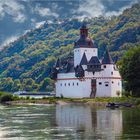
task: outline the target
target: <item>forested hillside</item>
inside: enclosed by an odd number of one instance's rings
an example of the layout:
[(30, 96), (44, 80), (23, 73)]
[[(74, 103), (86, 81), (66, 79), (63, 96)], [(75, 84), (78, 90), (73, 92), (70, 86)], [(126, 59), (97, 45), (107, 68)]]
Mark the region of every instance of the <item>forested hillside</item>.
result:
[[(64, 20), (56, 20), (51, 23), (47, 22), (39, 28), (32, 30), (28, 32), (24, 35), (14, 42), (9, 44), (9, 45), (4, 47), (2, 51), (0, 51), (0, 91), (9, 91), (26, 90), (31, 91), (29, 90), (49, 91), (53, 90), (53, 81), (48, 78), (50, 69), (58, 57), (66, 59), (66, 58), (72, 51), (74, 42), (78, 37), (79, 33), (79, 29), (82, 23), (79, 19), (66, 19)], [(111, 53), (113, 58), (121, 58), (125, 51), (132, 47), (137, 46), (140, 42), (140, 4), (135, 4), (131, 8), (124, 11), (123, 14), (117, 17), (112, 17), (109, 19), (102, 17), (89, 19), (85, 19), (88, 27), (89, 27), (90, 37), (94, 39), (98, 45), (99, 51), (99, 56), (102, 57), (105, 48), (107, 45)]]

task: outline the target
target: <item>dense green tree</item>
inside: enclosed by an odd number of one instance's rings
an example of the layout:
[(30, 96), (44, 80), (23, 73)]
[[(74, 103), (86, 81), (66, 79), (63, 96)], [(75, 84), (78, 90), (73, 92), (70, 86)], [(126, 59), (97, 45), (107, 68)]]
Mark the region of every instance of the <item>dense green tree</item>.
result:
[(54, 81), (49, 78), (45, 78), (41, 83), (40, 85), (40, 89), (38, 90), (43, 91), (52, 91), (54, 88)]
[(8, 78), (10, 77), (6, 78), (0, 79), (0, 91), (6, 91), (10, 92), (12, 88), (14, 83), (12, 79), (13, 78)]
[(120, 63), (120, 71), (122, 75), (122, 77), (125, 82), (126, 87), (125, 87), (127, 91), (132, 92), (130, 93), (134, 96), (140, 96), (140, 46), (136, 47), (135, 47), (131, 49), (125, 54)]
[(15, 79), (17, 80), (14, 80), (13, 85), (11, 91), (17, 91), (21, 90), (22, 86), (19, 79)]
[(35, 82), (32, 78), (25, 78), (27, 79), (23, 79), (22, 84), (22, 90), (29, 91), (38, 90), (38, 87)]

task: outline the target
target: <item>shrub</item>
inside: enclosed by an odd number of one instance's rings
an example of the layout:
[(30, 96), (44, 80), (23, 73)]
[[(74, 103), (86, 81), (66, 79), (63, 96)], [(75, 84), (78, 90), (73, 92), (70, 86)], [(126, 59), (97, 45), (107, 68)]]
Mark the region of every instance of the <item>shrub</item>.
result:
[(17, 95), (14, 95), (13, 98), (13, 100), (19, 100), (21, 98)]
[(140, 99), (139, 98), (135, 100), (135, 104), (138, 105), (140, 105)]
[(26, 100), (30, 100), (30, 96), (28, 96), (27, 95)]
[(8, 93), (4, 93), (6, 94), (2, 94), (0, 97), (0, 103), (4, 103), (10, 101), (14, 100), (13, 99), (13, 95)]

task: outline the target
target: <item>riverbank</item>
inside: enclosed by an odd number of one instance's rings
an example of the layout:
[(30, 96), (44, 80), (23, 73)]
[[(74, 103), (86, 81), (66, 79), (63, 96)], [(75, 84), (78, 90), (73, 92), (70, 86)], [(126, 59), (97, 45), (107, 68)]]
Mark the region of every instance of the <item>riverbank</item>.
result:
[(101, 106), (105, 107), (106, 106), (108, 102), (123, 103), (128, 103), (133, 105), (134, 106), (140, 106), (140, 98), (125, 97), (115, 98), (87, 98), (79, 99), (67, 98), (63, 98), (49, 97), (51, 98), (35, 99), (31, 99), (29, 98), (25, 99), (21, 99), (19, 98), (12, 101), (8, 101), (4, 103), (6, 104), (9, 105), (26, 105), (43, 104), (58, 104), (62, 105), (71, 104), (81, 104), (97, 106)]
[(25, 98), (17, 96), (18, 95), (14, 95), (10, 93), (8, 93), (0, 92), (0, 102), (1, 104), (12, 105), (23, 105), (40, 104), (58, 104), (62, 105), (71, 104), (83, 104), (95, 106), (106, 106), (107, 104), (107, 103), (111, 102), (124, 104), (125, 103), (132, 104), (134, 106), (139, 106), (140, 108), (140, 98), (128, 97), (120, 97), (100, 98), (70, 98), (66, 98), (50, 97), (44, 97), (41, 99), (32, 98), (28, 97)]

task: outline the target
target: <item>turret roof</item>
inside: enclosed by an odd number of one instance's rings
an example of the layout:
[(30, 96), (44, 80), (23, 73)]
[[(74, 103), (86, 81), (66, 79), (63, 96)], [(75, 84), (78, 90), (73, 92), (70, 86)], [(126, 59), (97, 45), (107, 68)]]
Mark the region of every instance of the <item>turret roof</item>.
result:
[(84, 52), (83, 56), (81, 60), (80, 65), (87, 65), (88, 62), (87, 59), (85, 52)]
[(61, 65), (60, 59), (58, 58), (56, 62), (55, 67), (60, 67)]
[(104, 56), (102, 60), (102, 64), (113, 64), (114, 63), (111, 57), (108, 49), (106, 47), (106, 50), (104, 54)]
[(90, 62), (89, 60), (88, 65), (99, 65), (100, 63), (100, 62), (97, 56), (93, 56), (92, 58), (91, 56)]

